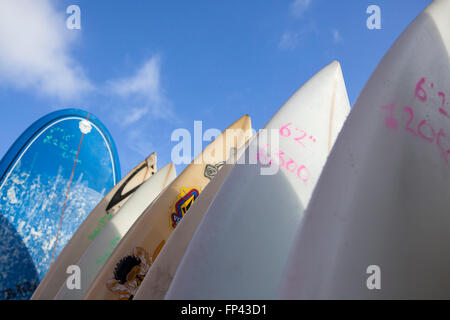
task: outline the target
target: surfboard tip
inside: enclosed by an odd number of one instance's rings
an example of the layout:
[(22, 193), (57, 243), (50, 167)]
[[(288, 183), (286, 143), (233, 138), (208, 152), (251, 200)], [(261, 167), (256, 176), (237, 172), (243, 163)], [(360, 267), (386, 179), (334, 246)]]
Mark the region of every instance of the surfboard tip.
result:
[(245, 114), (236, 121), (232, 126), (232, 127), (238, 125), (239, 127), (246, 128), (251, 128), (251, 117), (247, 114)]
[(152, 152), (146, 159), (148, 161), (154, 159), (156, 159), (156, 152)]
[(329, 65), (329, 67), (332, 67), (336, 69), (338, 73), (339, 72), (342, 72), (342, 69), (340, 61), (337, 60), (333, 60)]

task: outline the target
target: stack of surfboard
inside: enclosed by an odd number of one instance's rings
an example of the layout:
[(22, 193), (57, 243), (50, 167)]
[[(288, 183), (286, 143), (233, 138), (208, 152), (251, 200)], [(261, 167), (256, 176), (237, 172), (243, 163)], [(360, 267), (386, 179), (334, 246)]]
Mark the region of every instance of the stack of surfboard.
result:
[[(337, 62), (333, 62), (304, 85), (280, 110), (258, 135), (249, 140), (252, 135), (249, 116), (244, 116), (213, 141), (177, 178), (168, 179), (172, 166), (159, 171), (139, 187), (127, 200), (90, 243), (77, 250), (82, 252), (77, 254), (62, 254), (32, 298), (79, 299), (161, 299), (165, 297), (206, 298), (274, 297), (294, 234), (331, 148), (350, 109), (340, 66)], [(196, 290), (189, 289), (189, 284), (180, 282), (186, 272), (193, 281), (206, 271), (220, 274), (221, 284), (207, 279), (200, 285), (192, 283)], [(81, 288), (75, 289), (66, 283), (68, 265), (77, 265), (81, 272)], [(195, 260), (198, 254), (212, 267), (204, 271)], [(258, 156), (258, 163), (248, 164), (254, 149)], [(234, 270), (237, 260), (241, 260), (240, 269)], [(259, 265), (260, 273), (254, 274), (253, 268)], [(69, 244), (64, 252), (73, 250)], [(75, 236), (71, 243), (79, 242)], [(243, 277), (252, 283), (242, 282)], [(63, 256), (71, 256), (65, 262)], [(172, 180), (167, 189), (163, 187)], [(208, 251), (217, 253), (212, 256)]]
[(446, 253), (450, 251), (450, 198), (446, 193), (450, 188), (450, 98), (450, 0), (435, 0), (402, 34), (382, 60), (360, 95), (325, 167), (295, 241), (280, 293), (280, 298), (293, 299), (383, 299), (450, 298), (450, 257)]
[[(250, 117), (243, 116), (218, 137), (176, 178), (174, 167), (171, 163), (155, 173), (156, 167), (156, 155), (152, 155), (125, 177), (104, 199), (91, 214), (66, 247), (31, 299), (79, 299), (83, 298), (102, 299), (128, 299), (133, 298), (140, 284), (168, 239), (188, 211), (193, 214), (185, 225), (190, 225), (191, 229), (184, 227), (185, 233), (192, 233), (219, 187), (225, 179), (239, 152), (252, 135)], [(79, 268), (81, 282), (78, 287), (71, 286), (68, 282), (70, 278), (66, 272), (73, 264)], [(179, 241), (168, 242), (168, 246), (177, 248), (181, 245), (187, 246), (189, 235), (182, 235)], [(152, 171), (144, 170), (151, 167)]]
[[(450, 186), (450, 146), (448, 89), (450, 85), (450, 0), (435, 0), (408, 28), (386, 55), (368, 82), (351, 112), (340, 64), (332, 62), (308, 81), (285, 103), (260, 132), (252, 136), (250, 116), (240, 118), (212, 142), (177, 177), (172, 163), (156, 172), (156, 156), (152, 155), (132, 171), (111, 191), (86, 220), (60, 255), (34, 294), (33, 299), (181, 299), (414, 298), (450, 298), (450, 259), (443, 253), (450, 249), (450, 216), (445, 213), (450, 201), (445, 192)], [(67, 267), (77, 265), (81, 272), (81, 287), (74, 289), (67, 283)], [(371, 282), (370, 269), (383, 276), (383, 289), (379, 291), (380, 281)]]
[[(201, 195), (227, 159), (251, 137), (251, 124), (249, 116), (243, 116), (220, 135), (211, 143), (193, 161), (166, 189), (157, 199), (147, 207), (117, 246), (89, 286), (81, 289), (84, 293), (83, 299), (129, 299), (134, 297), (147, 274), (172, 233), (183, 220), (185, 215), (190, 213), (195, 201), (200, 198), (204, 198), (203, 202), (208, 200)], [(169, 245), (174, 246), (173, 242)]]
[[(142, 162), (120, 181), (105, 197), (96, 207), (86, 219), (73, 236), (50, 269), (34, 293), (31, 299), (50, 299), (54, 298), (60, 287), (65, 283), (68, 276), (66, 272), (68, 267), (76, 264), (83, 254), (96, 239), (101, 234), (103, 235), (102, 231), (110, 222), (120, 210), (123, 205), (130, 199), (133, 194), (141, 185), (155, 174), (157, 166), (157, 158), (155, 153), (153, 153)], [(155, 189), (162, 190), (162, 186), (155, 186)], [(149, 179), (151, 181), (156, 179)]]
[[(254, 164), (236, 165), (207, 211), (192, 240), (179, 266), (166, 296), (167, 299), (275, 299), (282, 274), (294, 236), (328, 155), (350, 108), (340, 65), (334, 61), (301, 87), (273, 117), (248, 147), (247, 151), (242, 157), (249, 156), (255, 148), (259, 152), (260, 163)], [(148, 297), (143, 294), (137, 297)], [(265, 167), (263, 162), (271, 166)], [(262, 136), (265, 131), (267, 138)]]

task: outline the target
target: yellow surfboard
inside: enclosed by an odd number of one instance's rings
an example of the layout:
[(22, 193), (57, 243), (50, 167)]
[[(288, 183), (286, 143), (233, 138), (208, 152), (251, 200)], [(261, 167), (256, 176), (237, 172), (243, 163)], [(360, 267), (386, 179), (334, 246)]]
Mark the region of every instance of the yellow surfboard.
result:
[(113, 300), (120, 299), (125, 300), (132, 299), (148, 271), (171, 234), (191, 206), (211, 180), (217, 170), (212, 170), (212, 166), (217, 168), (227, 160), (230, 154), (244, 144), (251, 135), (251, 118), (247, 115), (239, 119), (207, 146), (145, 211), (130, 229), (110, 256), (85, 294), (84, 299), (109, 299)]
[(220, 168), (216, 167), (209, 167), (209, 171), (215, 173), (215, 175), (211, 182), (207, 185), (198, 200), (195, 201), (188, 214), (177, 227), (170, 237), (153, 264), (135, 295), (134, 300), (163, 300), (179, 265), (190, 242), (205, 213), (209, 207), (212, 201), (231, 171), (234, 166), (236, 159), (239, 159), (240, 155), (247, 148), (243, 147), (237, 154), (231, 156), (224, 165), (220, 165)]
[(55, 261), (51, 266), (48, 272), (32, 296), (31, 300), (44, 300), (53, 299), (61, 286), (66, 280), (68, 275), (66, 271), (67, 266), (76, 264), (84, 252), (108, 222), (138, 188), (144, 182), (156, 172), (156, 166), (157, 158), (155, 153), (153, 153), (138, 165), (121, 180), (100, 202), (89, 215), (73, 236)]

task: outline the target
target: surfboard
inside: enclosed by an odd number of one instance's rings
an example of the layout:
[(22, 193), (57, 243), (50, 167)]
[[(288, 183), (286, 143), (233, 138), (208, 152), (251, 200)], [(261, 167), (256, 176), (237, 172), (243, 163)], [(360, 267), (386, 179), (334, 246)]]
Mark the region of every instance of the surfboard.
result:
[(163, 300), (166, 293), (174, 276), (178, 266), (196, 230), (211, 202), (234, 166), (235, 158), (239, 156), (240, 150), (236, 154), (232, 154), (225, 164), (215, 167), (211, 167), (209, 171), (213, 173), (212, 181), (207, 185), (198, 200), (194, 202), (189, 210), (189, 214), (185, 216), (170, 237), (146, 275), (133, 300)]
[(75, 109), (67, 109), (51, 113), (34, 122), (17, 140), (8, 151), (0, 163), (0, 257), (0, 299), (29, 299), (39, 283), (46, 274), (51, 263), (58, 255), (89, 213), (120, 178), (120, 168), (116, 150), (112, 138), (102, 123), (91, 113)]
[[(275, 299), (281, 277), (295, 233), (327, 157), (350, 109), (344, 81), (339, 63), (333, 62), (309, 80), (291, 97), (271, 119), (243, 155), (250, 159), (252, 150), (258, 150), (260, 163), (236, 164), (206, 213), (189, 245), (166, 295), (165, 299)], [(262, 139), (262, 132), (270, 132), (269, 144)], [(268, 164), (278, 169), (271, 172), (265, 172)]]
[(361, 93), (327, 163), (310, 204), (304, 223), (298, 232), (280, 292), (280, 297), (287, 299), (393, 299), (450, 299), (450, 257), (446, 254), (450, 249), (450, 217), (448, 213), (450, 198), (445, 194), (450, 188), (449, 154), (450, 150), (449, 107), (450, 69), (450, 1), (436, 0), (410, 24), (381, 61)]
[(64, 249), (50, 268), (47, 274), (34, 293), (32, 297), (33, 300), (43, 299), (44, 300), (53, 299), (61, 286), (65, 282), (68, 275), (66, 272), (68, 266), (75, 265), (85, 251), (111, 219), (122, 206), (138, 188), (144, 182), (153, 175), (156, 171), (157, 156), (153, 153), (139, 164), (131, 171), (118, 183), (109, 192), (92, 211), (75, 233)]
[(77, 300), (81, 299), (94, 278), (116, 246), (132, 225), (140, 215), (162, 191), (169, 184), (175, 179), (176, 173), (174, 165), (171, 162), (160, 170), (153, 176), (141, 185), (138, 189), (116, 214), (93, 241), (76, 264), (80, 269), (80, 288), (78, 289), (64, 283), (55, 297), (58, 300)]
[(213, 165), (216, 169), (223, 162), (227, 160), (231, 150), (245, 143), (246, 138), (251, 132), (251, 124), (250, 117), (246, 115), (242, 117), (221, 134), (202, 151), (149, 207), (144, 212), (117, 246), (104, 265), (86, 293), (83, 299), (132, 299), (150, 267), (173, 231), (195, 201), (209, 182), (214, 170), (210, 170)]

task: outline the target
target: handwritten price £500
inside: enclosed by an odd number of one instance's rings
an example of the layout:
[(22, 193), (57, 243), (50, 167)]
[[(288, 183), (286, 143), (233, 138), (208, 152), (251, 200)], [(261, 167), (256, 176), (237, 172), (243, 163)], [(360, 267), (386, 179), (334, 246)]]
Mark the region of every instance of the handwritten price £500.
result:
[[(274, 154), (278, 157), (278, 163), (280, 168), (285, 168), (289, 172), (296, 175), (300, 180), (307, 184), (310, 178), (310, 173), (307, 167), (303, 165), (296, 163), (292, 158), (286, 157), (286, 153), (280, 150)], [(269, 145), (266, 145), (266, 147), (260, 148), (258, 155), (258, 161), (259, 161), (265, 164), (271, 165), (273, 162), (271, 158), (266, 156), (266, 150)]]

